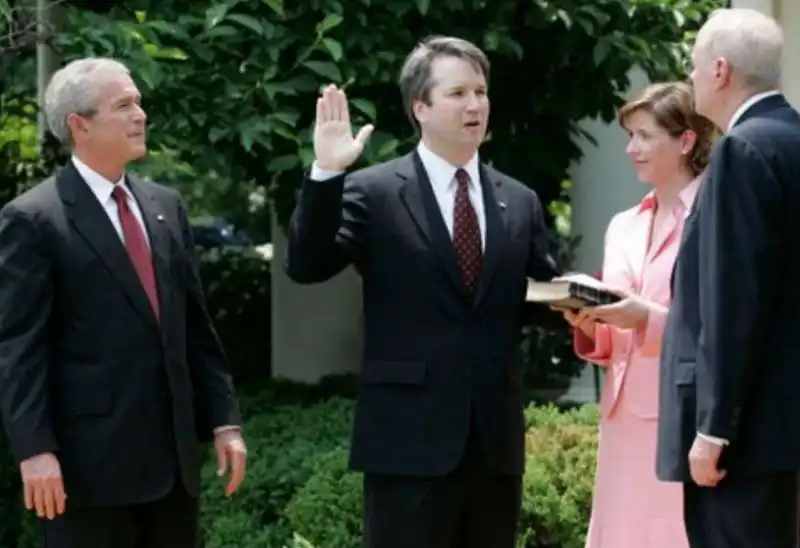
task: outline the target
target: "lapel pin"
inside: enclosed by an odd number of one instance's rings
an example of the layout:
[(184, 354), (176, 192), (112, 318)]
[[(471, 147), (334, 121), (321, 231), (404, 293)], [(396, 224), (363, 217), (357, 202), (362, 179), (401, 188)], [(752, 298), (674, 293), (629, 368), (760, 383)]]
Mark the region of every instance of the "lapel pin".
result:
[(165, 217), (161, 214), (159, 214), (156, 216), (156, 220), (159, 222), (163, 222), (165, 221)]
[(501, 201), (502, 202), (498, 202), (498, 205), (501, 210), (505, 210), (506, 208), (506, 203)]

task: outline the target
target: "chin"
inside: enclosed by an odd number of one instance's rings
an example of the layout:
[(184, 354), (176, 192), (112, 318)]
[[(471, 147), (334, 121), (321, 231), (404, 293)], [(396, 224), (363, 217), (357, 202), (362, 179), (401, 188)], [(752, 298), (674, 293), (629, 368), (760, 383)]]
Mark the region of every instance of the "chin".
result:
[(146, 145), (136, 146), (131, 150), (130, 161), (135, 161), (145, 157), (148, 151)]

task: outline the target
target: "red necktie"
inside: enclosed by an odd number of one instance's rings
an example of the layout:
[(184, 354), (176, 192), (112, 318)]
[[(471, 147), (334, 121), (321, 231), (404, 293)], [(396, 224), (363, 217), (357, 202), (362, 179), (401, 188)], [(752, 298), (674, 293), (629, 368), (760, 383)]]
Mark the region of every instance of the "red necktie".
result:
[(117, 186), (112, 194), (116, 201), (118, 208), (118, 213), (122, 229), (124, 241), (127, 252), (157, 318), (160, 312), (153, 265), (150, 249), (141, 226), (129, 207), (127, 194), (122, 187)]
[(477, 288), (482, 262), (482, 250), (480, 230), (477, 215), (470, 201), (468, 190), (470, 178), (466, 171), (458, 168), (455, 175), (458, 185), (455, 197), (453, 216), (453, 242), (463, 281), (470, 295), (474, 297)]

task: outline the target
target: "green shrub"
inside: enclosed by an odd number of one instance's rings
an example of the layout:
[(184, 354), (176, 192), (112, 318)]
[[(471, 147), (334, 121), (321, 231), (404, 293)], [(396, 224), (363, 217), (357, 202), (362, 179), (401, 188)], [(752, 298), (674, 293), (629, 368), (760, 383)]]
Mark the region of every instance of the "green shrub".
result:
[(595, 466), (597, 442), (597, 408), (593, 404), (569, 411), (560, 411), (552, 406), (532, 407), (527, 410), (526, 417), (529, 426), (526, 438), (526, 466), (523, 482), (523, 498), (518, 546), (526, 548), (583, 548), (590, 514)]
[(244, 430), (249, 450), (247, 478), (240, 491), (230, 501), (223, 496), (222, 483), (215, 475), (215, 464), (210, 458), (203, 469), (204, 489), (202, 495), (202, 519), (207, 548), (243, 548), (250, 546), (241, 540), (248, 535), (260, 535), (269, 541), (251, 546), (283, 546), (291, 541), (292, 530), (285, 518), (284, 509), (294, 495), (308, 480), (316, 470), (315, 462), (318, 457), (338, 447), (346, 447), (349, 440), (353, 401), (340, 398), (332, 398), (314, 406), (292, 405), (278, 405), (246, 420)]
[(363, 495), (362, 474), (348, 471), (348, 448), (340, 447), (316, 460), (315, 465), (316, 471), (296, 494), (287, 507), (285, 513), (292, 527), (313, 545), (328, 548), (360, 548), (363, 531), (362, 515), (363, 511)]
[[(525, 411), (528, 426), (526, 470), (523, 480), (523, 500), (518, 548), (583, 548), (590, 511), (596, 448), (597, 409), (593, 404), (564, 412), (553, 406), (532, 406)], [(347, 450), (343, 445), (314, 461), (315, 472), (297, 492), (284, 512), (291, 527), (312, 545), (327, 548), (360, 548), (362, 532), (362, 490), (361, 475), (347, 470)]]
[(235, 381), (240, 385), (269, 378), (271, 374), (271, 278), (270, 263), (255, 251), (232, 249), (214, 249), (199, 253), (200, 262), (199, 267), (209, 312), (228, 356)]

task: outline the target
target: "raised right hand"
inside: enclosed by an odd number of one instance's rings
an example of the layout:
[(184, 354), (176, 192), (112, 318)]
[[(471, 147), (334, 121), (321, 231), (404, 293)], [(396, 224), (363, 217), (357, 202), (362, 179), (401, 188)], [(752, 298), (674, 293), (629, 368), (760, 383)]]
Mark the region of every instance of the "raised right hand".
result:
[(65, 511), (66, 498), (59, 461), (53, 453), (44, 453), (25, 460), (21, 462), (20, 468), (24, 489), (24, 501), (26, 509), (31, 510), (35, 509), (39, 518), (53, 519)]
[(329, 85), (317, 101), (316, 117), (313, 141), (317, 167), (326, 171), (344, 171), (358, 158), (374, 128), (372, 125), (366, 125), (353, 137), (347, 99), (345, 93), (333, 85)]

